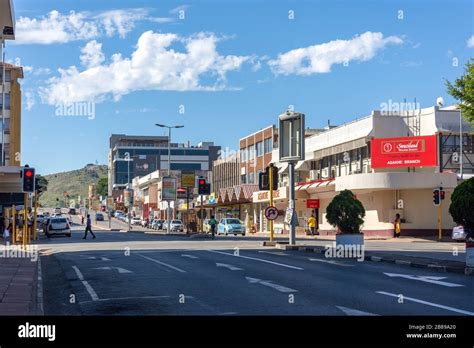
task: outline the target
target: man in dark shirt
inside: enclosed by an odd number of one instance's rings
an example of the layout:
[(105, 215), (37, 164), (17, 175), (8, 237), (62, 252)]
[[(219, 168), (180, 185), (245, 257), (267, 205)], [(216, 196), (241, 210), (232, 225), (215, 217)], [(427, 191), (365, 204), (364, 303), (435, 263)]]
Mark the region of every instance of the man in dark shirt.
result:
[(88, 238), (87, 237), (87, 233), (90, 232), (93, 237), (94, 240), (96, 237), (93, 232), (91, 228), (91, 219), (89, 214), (87, 214), (87, 220), (86, 225), (85, 234), (83, 238), (84, 239)]

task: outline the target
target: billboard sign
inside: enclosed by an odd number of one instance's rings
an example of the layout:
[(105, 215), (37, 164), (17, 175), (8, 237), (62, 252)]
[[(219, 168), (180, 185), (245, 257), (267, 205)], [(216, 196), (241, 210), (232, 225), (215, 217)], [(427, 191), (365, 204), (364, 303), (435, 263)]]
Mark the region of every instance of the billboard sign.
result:
[(161, 181), (161, 200), (166, 201), (172, 201), (176, 200), (177, 196), (177, 191), (176, 178), (174, 177), (170, 177), (166, 176), (168, 177), (163, 177)]
[(431, 136), (413, 136), (393, 138), (373, 138), (371, 144), (371, 168), (419, 167), (424, 166), (433, 167), (438, 165), (437, 157), (437, 138), (435, 134)]
[(314, 209), (318, 209), (320, 206), (320, 200), (318, 199), (308, 199), (306, 203), (308, 209), (309, 208)]
[(181, 187), (186, 188), (186, 187), (193, 188), (195, 187), (195, 183), (196, 179), (195, 171), (182, 171), (181, 174)]

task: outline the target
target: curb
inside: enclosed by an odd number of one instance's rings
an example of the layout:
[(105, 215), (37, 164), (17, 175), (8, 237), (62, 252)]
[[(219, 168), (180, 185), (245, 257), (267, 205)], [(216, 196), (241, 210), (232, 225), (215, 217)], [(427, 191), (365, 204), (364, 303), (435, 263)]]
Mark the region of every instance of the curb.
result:
[(38, 256), (37, 265), (37, 286), (36, 290), (37, 294), (36, 303), (36, 315), (43, 316), (44, 316), (43, 297), (43, 282), (42, 275), (41, 258), (42, 257)]
[[(370, 252), (366, 252), (364, 258), (365, 261), (382, 262), (394, 263), (398, 265), (407, 266), (417, 268), (425, 268), (436, 271), (440, 272), (449, 273), (455, 273), (467, 275), (474, 276), (474, 268), (465, 266), (461, 267), (441, 265), (433, 263), (425, 263), (417, 261), (411, 261), (396, 259), (392, 256), (391, 257), (383, 256), (376, 256), (370, 255)], [(274, 246), (278, 249), (283, 250), (295, 250), (299, 251), (308, 252), (319, 253), (324, 254), (326, 251), (325, 247), (319, 246), (303, 246), (283, 244), (278, 243)]]

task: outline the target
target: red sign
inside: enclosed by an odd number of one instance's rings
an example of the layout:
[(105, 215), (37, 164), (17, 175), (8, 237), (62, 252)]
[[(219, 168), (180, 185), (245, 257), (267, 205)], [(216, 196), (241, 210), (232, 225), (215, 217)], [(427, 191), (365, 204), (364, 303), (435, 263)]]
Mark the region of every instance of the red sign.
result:
[(320, 200), (318, 199), (308, 199), (306, 202), (306, 204), (307, 208), (318, 209), (320, 206)]
[(417, 136), (393, 138), (373, 138), (371, 144), (371, 168), (377, 168), (413, 167), (426, 166), (437, 166), (437, 138), (435, 134), (431, 136)]

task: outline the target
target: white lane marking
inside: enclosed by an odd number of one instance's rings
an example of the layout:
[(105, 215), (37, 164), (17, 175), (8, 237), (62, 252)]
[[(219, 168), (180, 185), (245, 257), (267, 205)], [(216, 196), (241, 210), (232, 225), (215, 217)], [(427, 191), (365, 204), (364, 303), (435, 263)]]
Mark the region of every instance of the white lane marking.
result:
[(290, 293), (297, 292), (297, 290), (293, 289), (280, 285), (272, 283), (271, 281), (258, 279), (259, 278), (246, 277), (247, 281), (252, 284), (257, 283), (265, 286), (270, 287), (278, 291), (286, 293)]
[(183, 254), (180, 256), (192, 259), (198, 259), (198, 257), (193, 255), (185, 254)]
[(335, 261), (331, 260), (325, 260), (319, 259), (309, 258), (310, 261), (314, 261), (319, 262), (331, 264), (346, 267), (354, 267), (354, 265), (349, 264), (339, 263)]
[(38, 269), (37, 268), (38, 273), (37, 280), (37, 294), (38, 310), (40, 315), (44, 315), (43, 298), (43, 283), (42, 274), (41, 259), (42, 258), (38, 257), (37, 265)]
[[(90, 260), (94, 260), (99, 259), (99, 258), (98, 258), (94, 256), (86, 258)], [(109, 261), (111, 260), (105, 257), (100, 257), (100, 259), (100, 260), (105, 261)]]
[(219, 267), (224, 267), (229, 269), (233, 271), (238, 270), (242, 270), (242, 269), (232, 265), (221, 263), (216, 263), (216, 266)]
[(88, 292), (91, 297), (93, 301), (95, 301), (99, 300), (99, 298), (97, 294), (92, 287), (86, 280), (85, 282), (83, 275), (80, 271), (77, 266), (72, 266), (72, 267), (76, 273), (79, 279), (82, 283)]
[(288, 254), (283, 252), (279, 252), (263, 251), (259, 251), (259, 253), (264, 253), (274, 255), (279, 255), (279, 256), (281, 255), (288, 256)]
[(117, 273), (133, 273), (133, 272), (123, 268), (119, 267), (97, 267), (99, 268), (94, 268), (92, 269), (105, 270), (111, 270), (115, 269), (119, 272)]
[(143, 258), (161, 265), (177, 271), (182, 273), (186, 273), (187, 272), (179, 268), (174, 266), (157, 260), (140, 254), (138, 253), (135, 254)]
[(431, 283), (448, 287), (462, 287), (465, 285), (453, 283), (441, 281), (439, 280), (444, 279), (448, 277), (427, 276), (405, 275), (407, 274), (386, 273), (384, 271), (384, 274), (390, 277), (397, 277), (420, 281), (424, 282)]
[[(172, 297), (170, 296), (165, 295), (161, 296), (143, 296), (131, 297), (111, 298), (97, 299), (96, 301), (102, 302), (105, 301), (115, 301), (130, 300), (149, 299), (168, 298)], [(82, 301), (81, 304), (93, 302), (96, 302), (94, 301)]]
[(79, 280), (83, 281), (84, 279), (83, 275), (82, 274), (78, 268), (77, 266), (72, 266), (72, 267), (76, 273), (77, 277), (78, 275)]
[(238, 257), (267, 263), (277, 265), (283, 267), (299, 270), (304, 270), (303, 268), (289, 265), (275, 262), (263, 259), (256, 258), (247, 256), (240, 255), (235, 255), (231, 253), (222, 252), (214, 250), (207, 250), (208, 252), (212, 252), (230, 256)]
[(378, 315), (373, 313), (367, 312), (362, 311), (346, 307), (340, 306), (335, 306), (349, 316), (378, 316)]
[[(449, 311), (455, 312), (472, 316), (474, 316), (474, 312), (471, 312), (451, 307), (434, 303), (405, 296), (403, 296), (403, 299), (431, 306), (440, 308), (445, 309)], [(394, 297), (399, 298), (400, 294), (395, 294), (382, 291), (376, 291), (376, 293)]]

